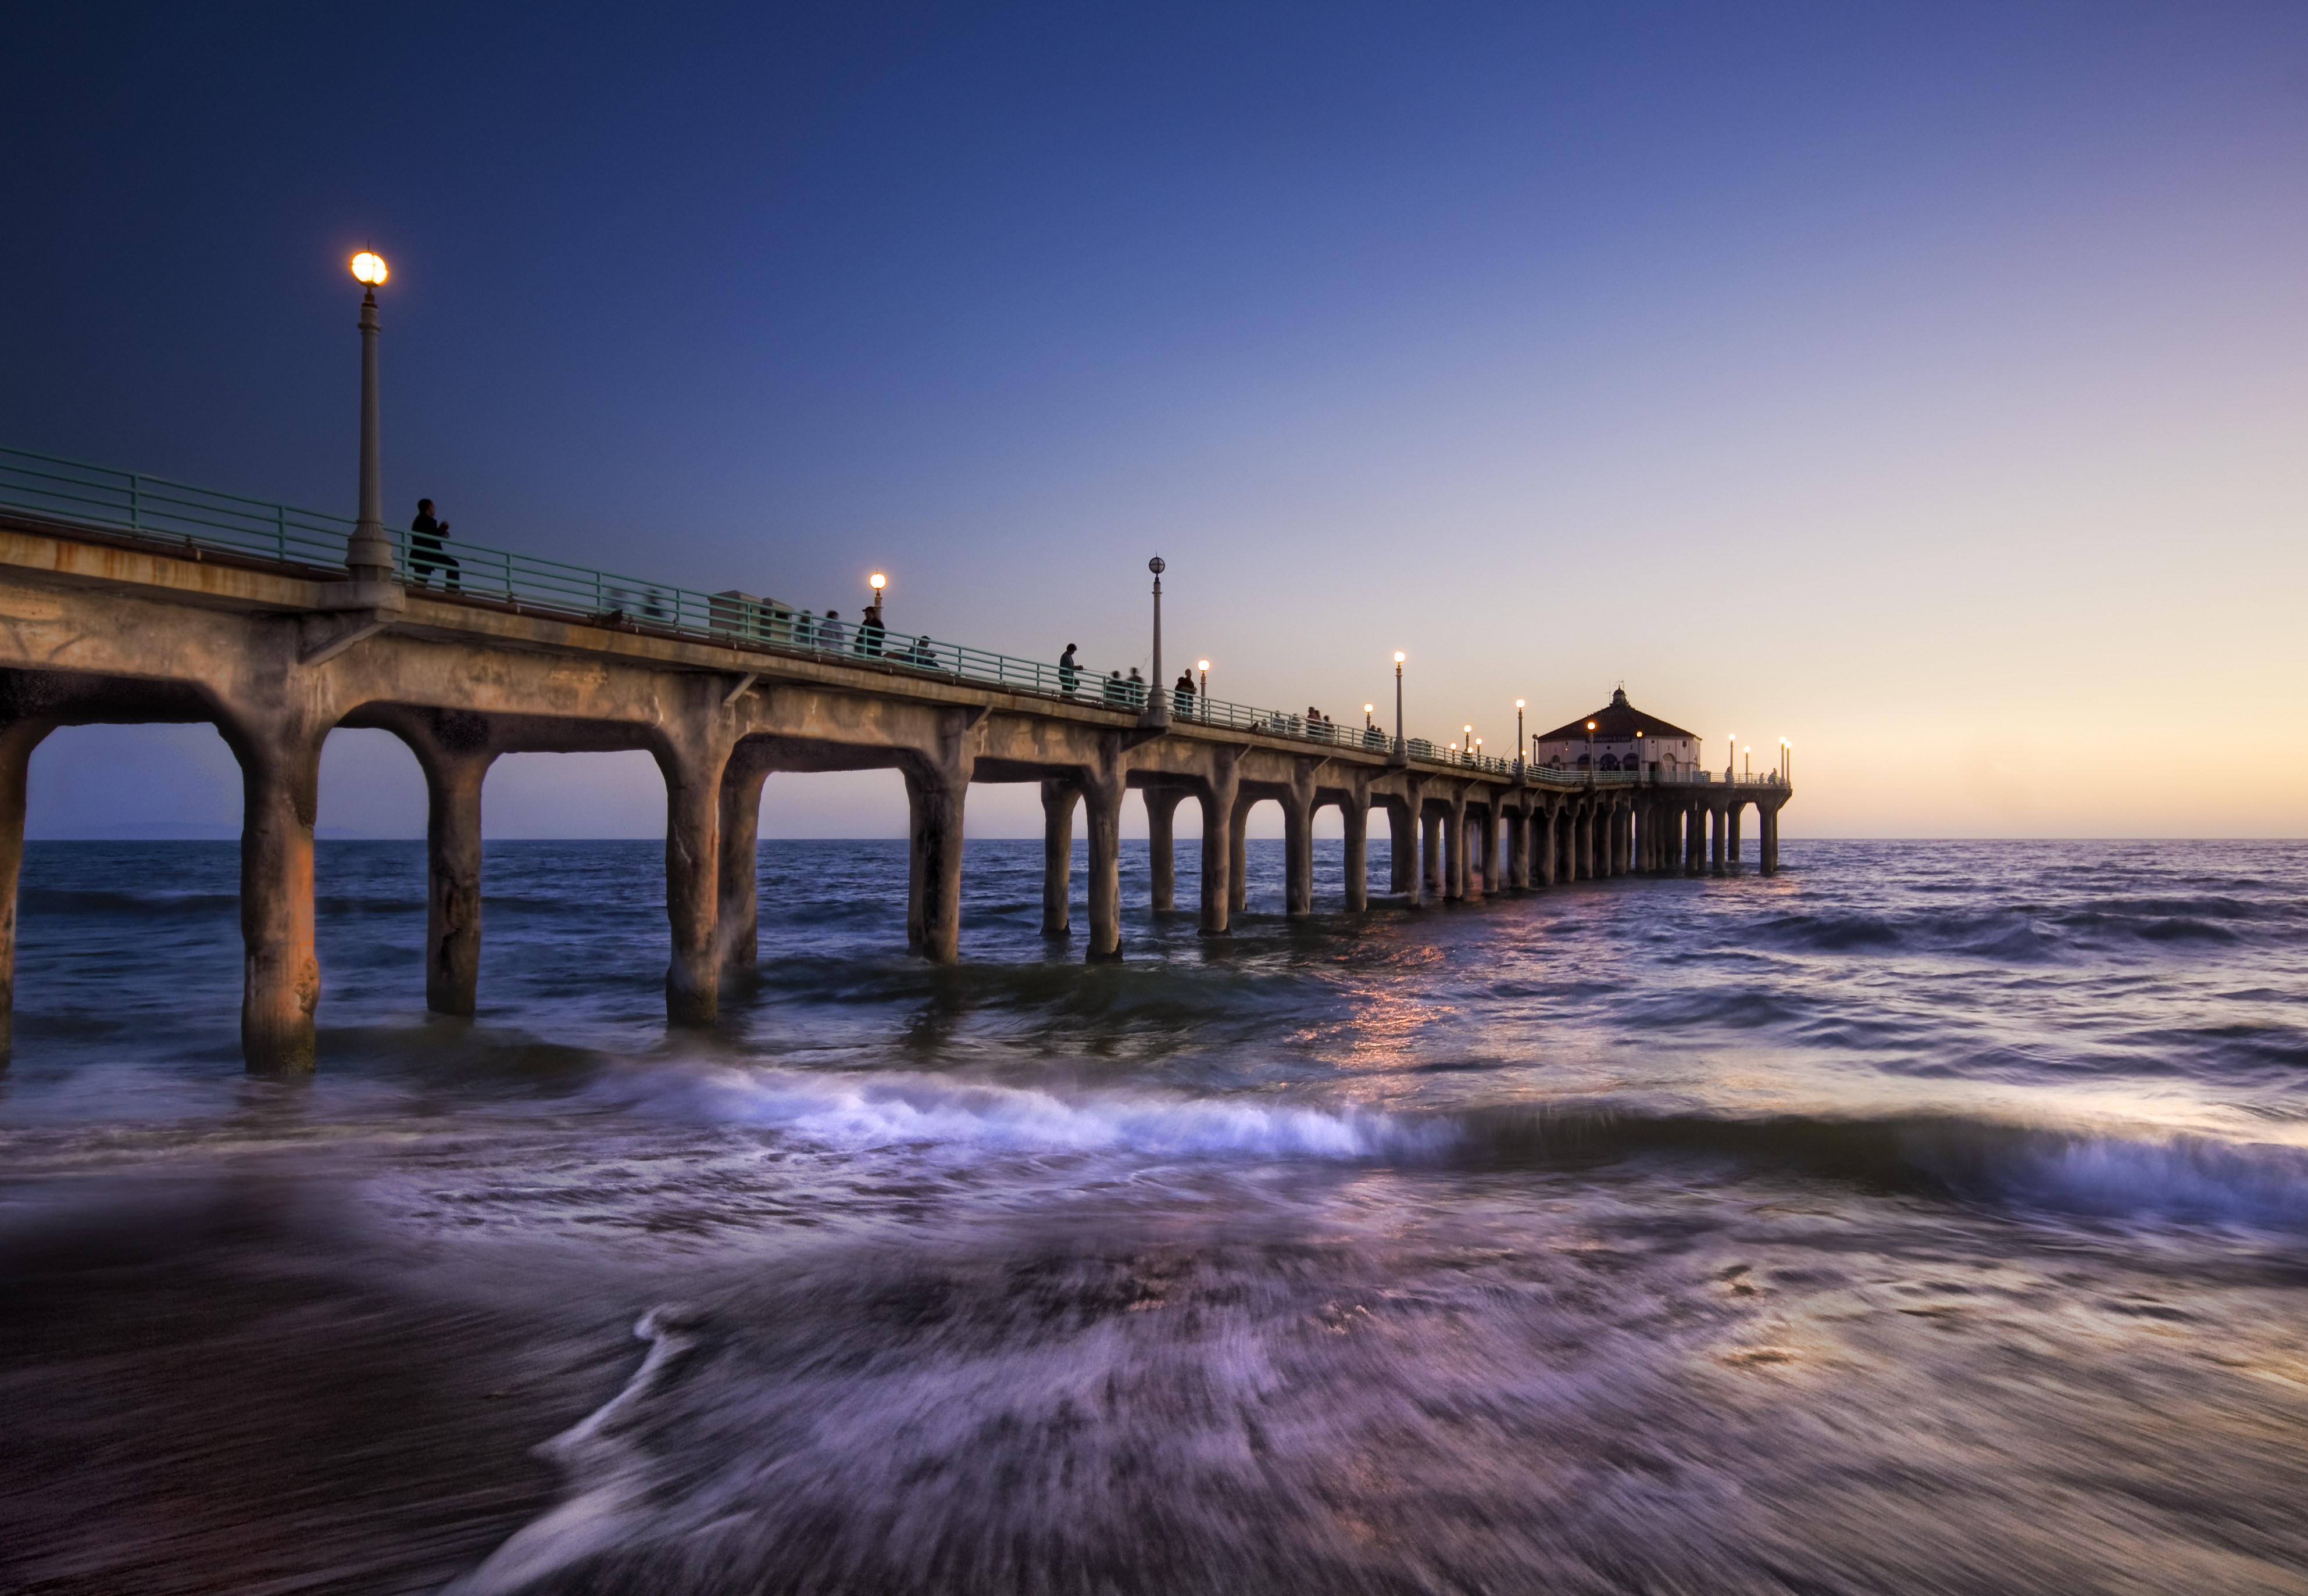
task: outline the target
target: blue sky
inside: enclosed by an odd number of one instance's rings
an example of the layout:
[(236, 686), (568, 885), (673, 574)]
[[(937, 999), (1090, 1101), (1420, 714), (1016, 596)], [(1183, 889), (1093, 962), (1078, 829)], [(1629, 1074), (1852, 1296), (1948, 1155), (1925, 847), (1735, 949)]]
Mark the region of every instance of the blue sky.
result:
[[(19, 20), (0, 73), (9, 250), (0, 253), (0, 442), (350, 511), (357, 353), (346, 255), (372, 244), (395, 266), (384, 299), (386, 492), (397, 515), (423, 493), (472, 538), (677, 581), (854, 609), (868, 569), (890, 571), (895, 624), (1021, 654), (1143, 663), (1146, 555), (1168, 559), (1170, 650), (1211, 655), (1220, 696), (1351, 715), (1385, 691), (1391, 650), (1410, 651), (1412, 732), (1476, 724), (1503, 746), (1517, 696), (1547, 725), (1594, 708), (1623, 679), (1637, 703), (1707, 734), (1803, 750), (1791, 835), (2308, 834), (2299, 621), (2308, 393), (2308, 13), (2288, 5), (1988, 5), (761, 7), (740, 11), (80, 9)], [(62, 732), (35, 758), (31, 830), (235, 818), (231, 761), (202, 728)], [(500, 836), (648, 834), (662, 810), (646, 760), (533, 756), (492, 777), (487, 824)], [(383, 836), (422, 831), (414, 761), (376, 734), (332, 742), (323, 823)], [(904, 816), (895, 776), (773, 780), (766, 835), (896, 834)], [(1021, 835), (1039, 823), (1027, 791), (978, 790), (972, 830)], [(2206, 762), (2244, 779), (2136, 779)]]

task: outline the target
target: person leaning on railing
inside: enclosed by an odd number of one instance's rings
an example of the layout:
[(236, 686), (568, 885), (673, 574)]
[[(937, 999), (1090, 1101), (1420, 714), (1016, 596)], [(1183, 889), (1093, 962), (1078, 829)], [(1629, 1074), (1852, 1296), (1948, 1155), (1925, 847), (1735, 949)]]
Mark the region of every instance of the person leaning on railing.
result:
[(1179, 718), (1191, 718), (1193, 714), (1195, 693), (1193, 678), (1191, 671), (1182, 671), (1173, 688), (1173, 715)]
[(1057, 667), (1061, 691), (1070, 697), (1075, 692), (1079, 676), (1079, 670), (1076, 658), (1077, 644), (1068, 643), (1058, 661)]

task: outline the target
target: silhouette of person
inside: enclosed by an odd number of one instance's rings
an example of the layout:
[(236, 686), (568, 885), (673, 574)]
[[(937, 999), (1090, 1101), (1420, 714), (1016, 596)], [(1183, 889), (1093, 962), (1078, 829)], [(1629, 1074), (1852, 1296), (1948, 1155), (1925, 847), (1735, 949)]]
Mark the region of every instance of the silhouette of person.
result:
[(1070, 696), (1075, 691), (1079, 674), (1076, 658), (1077, 645), (1070, 642), (1065, 648), (1058, 662), (1058, 671), (1062, 691)]
[(411, 524), (409, 566), (418, 586), (427, 586), (430, 574), (436, 571), (446, 571), (445, 589), (460, 591), (461, 565), (456, 558), (444, 553), (442, 540), (449, 534), (449, 524), (435, 519), (435, 502), (429, 499), (418, 500), (418, 513)]
[(1191, 716), (1193, 711), (1195, 694), (1194, 682), (1191, 671), (1183, 671), (1174, 685), (1174, 715), (1182, 718)]

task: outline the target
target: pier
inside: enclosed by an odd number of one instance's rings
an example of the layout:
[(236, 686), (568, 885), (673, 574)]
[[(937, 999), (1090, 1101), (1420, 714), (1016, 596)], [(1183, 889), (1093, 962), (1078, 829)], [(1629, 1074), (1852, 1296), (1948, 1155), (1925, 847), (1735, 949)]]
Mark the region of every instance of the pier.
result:
[[(310, 511), (0, 449), (0, 1025), (11, 999), (29, 756), (57, 725), (202, 721), (216, 725), (242, 769), (243, 1052), (252, 1070), (311, 1068), (321, 976), (314, 948), (314, 839), (322, 744), (336, 727), (383, 728), (411, 748), (428, 788), (426, 1004), (444, 1015), (475, 1012), (482, 924), (481, 792), (491, 761), (512, 751), (648, 751), (667, 783), (667, 1020), (689, 1026), (714, 1021), (722, 973), (756, 958), (759, 799), (771, 773), (896, 768), (910, 806), (908, 944), (931, 961), (958, 959), (964, 807), (973, 783), (1038, 783), (1046, 820), (1045, 931), (1068, 934), (1075, 811), (1088, 820), (1087, 959), (1120, 958), (1119, 822), (1133, 789), (1147, 808), (1154, 910), (1176, 910), (1174, 817), (1190, 801), (1201, 817), (1199, 929), (1221, 937), (1244, 905), (1245, 819), (1262, 802), (1284, 811), (1287, 914), (1369, 909), (1366, 842), (1374, 810), (1391, 829), (1392, 899), (1417, 908), (1629, 873), (1723, 874), (1738, 869), (1743, 812), (1756, 809), (1761, 871), (1778, 869), (1778, 815), (1794, 790), (1786, 777), (1646, 765), (1577, 769), (1481, 755), (1402, 735), (1170, 691), (1156, 674), (1150, 686), (939, 640), (847, 626), (835, 635), (798, 607), (745, 593), (691, 591), (456, 541), (456, 588), (400, 535)], [(1344, 902), (1318, 906), (1313, 887), (1313, 820), (1324, 805), (1340, 811), (1346, 840)]]

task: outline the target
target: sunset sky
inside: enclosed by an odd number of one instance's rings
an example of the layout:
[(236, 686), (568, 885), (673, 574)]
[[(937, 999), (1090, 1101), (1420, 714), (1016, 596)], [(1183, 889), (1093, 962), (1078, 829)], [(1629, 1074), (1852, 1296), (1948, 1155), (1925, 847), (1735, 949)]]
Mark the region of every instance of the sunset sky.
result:
[[(1167, 659), (1210, 655), (1218, 696), (1357, 718), (1408, 651), (1408, 731), (1442, 740), (1467, 721), (1508, 752), (1517, 696), (1537, 731), (1599, 706), (1614, 688), (1708, 740), (1798, 746), (1788, 836), (2308, 836), (2308, 11), (2294, 4), (2024, 4), (764, 6), (738, 9), (293, 8), (264, 13), (42, 7), (17, 18), (0, 71), (8, 248), (0, 252), (0, 442), (352, 513), (358, 351), (349, 253), (383, 252), (385, 491), (399, 523), (428, 494), (461, 536), (711, 590), (734, 587), (854, 614), (870, 569), (891, 573), (893, 626), (1038, 658), (1074, 641), (1098, 667), (1146, 663), (1147, 555), (1168, 560)], [(67, 729), (34, 758), (30, 834), (237, 821), (237, 772), (211, 730)], [(641, 836), (662, 826), (659, 777), (642, 756), (518, 757), (490, 779), (492, 836)], [(381, 733), (332, 741), (321, 820), (349, 835), (421, 836), (425, 800), (414, 760)], [(905, 804), (894, 773), (773, 778), (764, 836), (899, 835)], [(976, 789), (974, 834), (1036, 832), (1032, 789)]]

